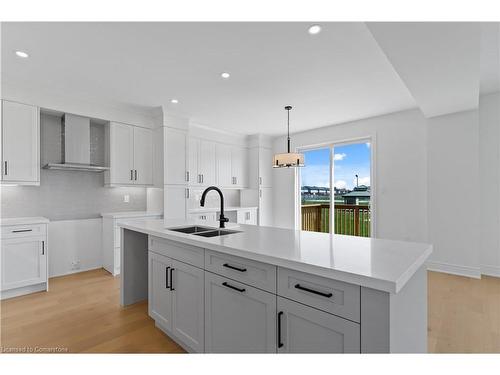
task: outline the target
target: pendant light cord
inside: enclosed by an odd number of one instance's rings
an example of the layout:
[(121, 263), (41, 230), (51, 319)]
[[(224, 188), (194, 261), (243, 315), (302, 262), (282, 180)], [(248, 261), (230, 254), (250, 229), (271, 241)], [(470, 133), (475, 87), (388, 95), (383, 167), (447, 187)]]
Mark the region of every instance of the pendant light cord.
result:
[(288, 153), (290, 153), (290, 138), (289, 127), (289, 123), (290, 111), (292, 107), (290, 106), (285, 107), (285, 108), (287, 111), (287, 139)]

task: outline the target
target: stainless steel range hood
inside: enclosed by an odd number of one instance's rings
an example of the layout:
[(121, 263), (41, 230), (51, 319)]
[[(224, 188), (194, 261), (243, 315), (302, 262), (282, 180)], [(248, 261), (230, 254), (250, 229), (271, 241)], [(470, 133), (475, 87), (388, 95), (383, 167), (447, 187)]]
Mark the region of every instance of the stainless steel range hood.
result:
[(110, 169), (107, 167), (98, 166), (90, 163), (90, 119), (72, 114), (65, 114), (63, 118), (62, 130), (62, 163), (48, 163), (42, 168), (47, 169), (78, 171), (103, 172)]

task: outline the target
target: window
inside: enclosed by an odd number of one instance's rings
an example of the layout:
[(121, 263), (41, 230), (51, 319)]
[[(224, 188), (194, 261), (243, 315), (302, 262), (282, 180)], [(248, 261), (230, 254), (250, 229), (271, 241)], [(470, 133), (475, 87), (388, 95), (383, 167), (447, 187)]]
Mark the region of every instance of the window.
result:
[(300, 202), (299, 212), (300, 228), (304, 230), (328, 233), (370, 237), (372, 233), (372, 188), (371, 184), (372, 160), (371, 142), (366, 140), (347, 143), (333, 144), (316, 148), (310, 148), (299, 150), (305, 154), (305, 166), (299, 170)]

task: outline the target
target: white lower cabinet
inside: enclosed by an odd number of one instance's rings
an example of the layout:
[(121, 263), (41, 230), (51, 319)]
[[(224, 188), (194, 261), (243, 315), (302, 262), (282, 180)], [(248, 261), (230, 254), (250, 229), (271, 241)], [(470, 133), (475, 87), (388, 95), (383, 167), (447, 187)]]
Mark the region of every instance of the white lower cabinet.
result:
[(0, 265), (0, 295), (1, 299), (9, 298), (40, 291), (48, 290), (48, 227), (47, 223), (29, 223), (9, 226), (11, 225), (1, 226)]
[(148, 268), (149, 272), (148, 305), (149, 315), (166, 330), (172, 330), (172, 294), (169, 285), (169, 271), (172, 266), (172, 262), (170, 258), (151, 252), (149, 252), (149, 264)]
[(174, 260), (173, 259), (170, 282), (172, 290), (172, 328), (173, 334), (185, 343), (195, 352), (204, 352), (204, 271), (196, 267)]
[(2, 243), (1, 262), (2, 266), (2, 280), (1, 289), (4, 290), (22, 287), (35, 284), (46, 282), (47, 278), (47, 260), (45, 250), (45, 242), (38, 238), (24, 237), (26, 238), (14, 238), (3, 240)]
[(210, 353), (276, 353), (276, 295), (205, 271), (205, 352)]
[(360, 353), (360, 326), (359, 324), (313, 308), (278, 296), (277, 308), (278, 312), (278, 352), (297, 353)]
[(197, 352), (204, 352), (204, 271), (198, 268), (149, 251), (149, 315), (169, 334), (173, 335), (192, 351)]
[[(285, 275), (288, 271), (272, 265), (257, 262), (151, 236), (149, 240), (149, 314), (156, 321), (157, 325), (182, 346), (190, 351), (204, 353), (360, 353), (361, 343), (361, 324), (319, 309), (326, 307), (314, 300), (308, 305), (280, 296), (284, 289), (281, 282), (276, 290), (277, 274)], [(358, 286), (330, 280), (333, 284), (323, 285), (325, 280), (316, 281), (312, 290), (313, 275), (310, 279), (301, 279), (302, 291), (325, 298), (316, 291), (331, 287), (335, 289), (333, 295), (340, 305), (344, 299), (347, 310), (336, 309), (346, 315), (361, 306), (350, 303), (350, 294), (359, 297), (354, 291)], [(185, 256), (188, 252), (194, 253), (197, 257)], [(198, 257), (204, 254), (204, 262)], [(291, 297), (301, 299), (301, 295)], [(260, 279), (255, 278), (260, 273)]]

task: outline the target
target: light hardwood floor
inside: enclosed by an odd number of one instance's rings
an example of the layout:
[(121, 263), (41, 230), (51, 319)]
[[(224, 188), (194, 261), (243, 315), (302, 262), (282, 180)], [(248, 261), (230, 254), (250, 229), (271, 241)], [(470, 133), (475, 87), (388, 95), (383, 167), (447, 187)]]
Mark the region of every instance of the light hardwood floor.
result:
[[(147, 303), (140, 303), (124, 308), (119, 307), (119, 280), (102, 269), (51, 279), (49, 293), (43, 292), (7, 300), (1, 302), (1, 320), (0, 343), (3, 348), (22, 347), (65, 348), (70, 352), (113, 353), (183, 353), (182, 349), (154, 326), (153, 320), (147, 315)], [(500, 352), (500, 278), (484, 277), (479, 280), (439, 273), (428, 272), (429, 310), (428, 348), (430, 352)]]

